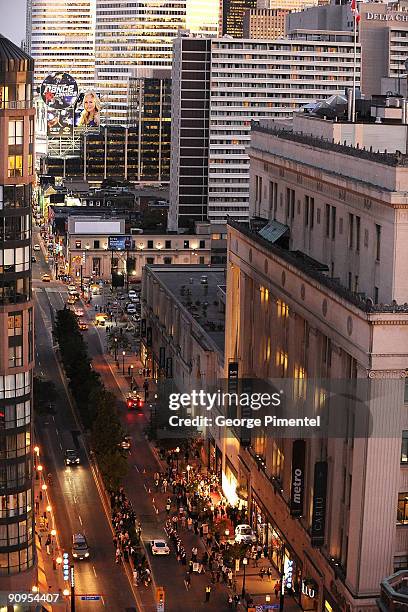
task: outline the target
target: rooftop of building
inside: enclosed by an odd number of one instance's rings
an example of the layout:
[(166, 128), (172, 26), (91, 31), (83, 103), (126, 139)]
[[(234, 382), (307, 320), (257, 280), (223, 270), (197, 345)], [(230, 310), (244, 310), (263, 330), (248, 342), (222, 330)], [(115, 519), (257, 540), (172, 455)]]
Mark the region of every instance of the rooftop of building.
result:
[(296, 268), (308, 276), (317, 281), (343, 299), (354, 305), (360, 310), (366, 313), (408, 313), (408, 303), (398, 304), (394, 301), (390, 304), (374, 304), (373, 300), (364, 296), (363, 294), (353, 292), (346, 287), (336, 278), (331, 278), (328, 274), (323, 271), (326, 266), (309, 257), (300, 251), (291, 251), (281, 247), (260, 235), (259, 230), (259, 223), (253, 224), (246, 222), (239, 222), (229, 218), (227, 224), (237, 230), (264, 248)]
[(262, 132), (270, 134), (278, 138), (295, 142), (327, 151), (335, 152), (350, 156), (356, 157), (388, 166), (397, 167), (408, 167), (408, 155), (404, 154), (399, 151), (391, 153), (386, 150), (384, 152), (376, 151), (371, 147), (368, 149), (350, 145), (337, 143), (333, 140), (331, 140), (294, 130), (292, 125), (285, 124), (271, 121), (252, 121), (251, 128), (254, 131)]
[[(160, 282), (184, 309), (202, 330), (215, 344), (220, 352), (224, 353), (225, 341), (225, 313), (219, 310), (219, 288), (225, 286), (225, 270), (223, 266), (199, 265), (148, 265), (148, 269), (152, 271)], [(201, 282), (203, 277), (207, 277), (207, 285)]]
[(9, 72), (26, 72), (34, 70), (34, 60), (25, 52), (2, 34), (0, 34), (0, 73)]

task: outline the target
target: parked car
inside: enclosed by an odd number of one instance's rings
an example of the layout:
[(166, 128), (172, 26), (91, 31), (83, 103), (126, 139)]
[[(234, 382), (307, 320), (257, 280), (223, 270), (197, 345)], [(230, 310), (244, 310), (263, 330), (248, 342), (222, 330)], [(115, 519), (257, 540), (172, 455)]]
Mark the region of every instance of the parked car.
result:
[(162, 540), (158, 539), (160, 540), (152, 540), (150, 545), (151, 547), (151, 551), (153, 555), (169, 555), (170, 551), (170, 549), (166, 542), (167, 541)]
[(51, 278), (49, 274), (48, 273), (44, 273), (46, 274), (43, 274), (42, 279), (43, 282), (50, 282), (51, 280)]
[(245, 524), (241, 524), (236, 526), (235, 531), (235, 543), (242, 543), (246, 544), (255, 543), (257, 539), (255, 533), (249, 525)]
[(38, 244), (34, 244), (33, 249), (35, 251), (40, 251), (41, 249), (40, 245)]

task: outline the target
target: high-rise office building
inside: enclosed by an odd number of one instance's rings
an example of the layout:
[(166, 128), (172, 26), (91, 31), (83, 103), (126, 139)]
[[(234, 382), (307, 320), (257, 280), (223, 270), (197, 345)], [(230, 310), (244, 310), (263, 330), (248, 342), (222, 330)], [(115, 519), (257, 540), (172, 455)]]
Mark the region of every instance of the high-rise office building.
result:
[[(248, 218), (249, 194), (249, 158), (246, 150), (250, 140), (251, 121), (266, 118), (287, 119), (304, 105), (345, 91), (353, 82), (353, 36), (348, 32), (324, 33), (302, 31), (277, 40), (198, 39), (180, 38), (175, 42), (173, 71), (172, 130), (169, 227), (172, 231), (194, 220), (209, 219), (213, 222), (225, 222), (228, 214), (237, 220)], [(357, 84), (359, 79), (360, 48), (357, 44)]]
[(32, 85), (34, 62), (27, 54), (7, 39), (0, 35), (0, 450), (0, 587), (1, 591), (20, 590), (28, 591), (35, 582), (30, 576), (35, 563), (34, 538), (32, 435), (32, 371), (34, 363), (33, 338), (33, 307), (31, 291), (31, 191), (34, 178), (34, 131), (35, 111), (32, 105)]
[(34, 85), (38, 87), (47, 75), (54, 72), (66, 72), (72, 75), (77, 81), (79, 88), (93, 88), (95, 83), (94, 76), (95, 67), (94, 46), (94, 0), (76, 0), (72, 3), (68, 0), (28, 0), (27, 9), (27, 49), (35, 61)]
[(257, 5), (257, 0), (222, 0), (222, 16), (221, 35), (228, 35), (237, 38), (243, 38), (243, 23), (245, 11), (249, 9), (255, 9)]
[(106, 119), (109, 123), (125, 124), (127, 120), (129, 91), (129, 78), (133, 76), (137, 70), (148, 68), (172, 68), (172, 45), (180, 30), (188, 29), (192, 32), (197, 32), (203, 35), (216, 35), (218, 24), (218, 3), (214, 0), (202, 4), (191, 0), (177, 0), (152, 2), (152, 0), (142, 0), (135, 4), (125, 3), (121, 0), (96, 0), (96, 28), (95, 32), (96, 80), (102, 95), (106, 96), (108, 103)]
[(286, 23), (287, 16), (291, 11), (287, 9), (257, 9), (246, 10), (244, 15), (243, 34), (244, 38), (263, 39), (273, 39), (285, 36), (287, 32)]

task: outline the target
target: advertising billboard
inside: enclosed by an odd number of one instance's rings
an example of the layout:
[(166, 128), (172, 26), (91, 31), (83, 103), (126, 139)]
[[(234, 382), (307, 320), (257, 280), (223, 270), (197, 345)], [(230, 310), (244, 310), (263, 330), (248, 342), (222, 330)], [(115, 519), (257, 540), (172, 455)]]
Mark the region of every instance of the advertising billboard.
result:
[(118, 251), (126, 250), (130, 250), (132, 246), (132, 240), (131, 236), (123, 235), (119, 235), (115, 236), (108, 236), (108, 249)]
[(76, 129), (83, 130), (87, 132), (99, 132), (100, 124), (100, 117), (101, 107), (100, 96), (94, 90), (88, 90), (80, 93), (75, 105), (75, 117), (74, 122)]
[(311, 541), (313, 547), (320, 547), (324, 544), (325, 534), (326, 515), (327, 495), (327, 484), (328, 466), (327, 461), (320, 461), (315, 463), (314, 476), (314, 484), (313, 503), (312, 518)]
[(292, 516), (301, 517), (303, 513), (304, 497), (305, 469), (305, 457), (306, 445), (305, 441), (300, 439), (293, 442), (292, 453), (292, 466), (291, 487), (290, 510)]
[(42, 98), (49, 109), (61, 110), (72, 106), (78, 97), (78, 86), (75, 79), (70, 74), (62, 72), (56, 72), (48, 75), (41, 84), (40, 91)]
[(48, 136), (72, 136), (73, 126), (73, 118), (74, 108), (68, 108), (61, 110), (49, 108), (47, 110), (47, 132)]

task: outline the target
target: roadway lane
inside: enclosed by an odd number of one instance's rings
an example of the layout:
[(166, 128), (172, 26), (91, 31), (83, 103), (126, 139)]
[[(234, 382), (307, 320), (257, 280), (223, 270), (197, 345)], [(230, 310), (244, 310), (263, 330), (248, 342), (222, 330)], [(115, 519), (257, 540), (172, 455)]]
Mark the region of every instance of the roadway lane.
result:
[[(85, 533), (91, 549), (91, 560), (75, 563), (76, 593), (101, 594), (103, 598), (100, 602), (85, 602), (76, 597), (76, 610), (98, 612), (107, 610), (117, 612), (136, 610), (135, 599), (128, 580), (122, 567), (115, 564), (112, 540), (112, 534), (85, 451), (82, 439), (72, 412), (58, 365), (52, 346), (53, 342), (51, 334), (52, 325), (51, 308), (62, 308), (64, 301), (64, 292), (61, 284), (56, 282), (46, 283), (34, 281), (36, 340), (36, 373), (52, 379), (57, 389), (58, 397), (55, 415), (39, 418), (36, 423), (36, 430), (47, 470), (52, 473), (53, 481), (49, 488), (56, 519), (61, 548), (70, 552), (72, 534), (76, 532)], [(73, 431), (81, 458), (81, 465), (71, 469), (64, 466), (64, 436), (71, 436)], [(34, 265), (34, 276), (38, 277), (45, 269), (44, 259), (37, 254), (38, 263)]]
[[(155, 493), (148, 493), (152, 487), (153, 473), (161, 468), (144, 435), (144, 429), (147, 424), (147, 414), (127, 411), (123, 394), (112, 372), (103, 355), (101, 338), (95, 326), (90, 326), (86, 336), (94, 369), (100, 373), (107, 388), (115, 394), (118, 399), (118, 409), (124, 429), (132, 436), (132, 450), (129, 457), (129, 472), (124, 484), (127, 494), (142, 525), (142, 537), (147, 551), (150, 539), (159, 538), (168, 539), (164, 530), (165, 513), (164, 503), (160, 503), (158, 514), (152, 501)], [(204, 586), (207, 581), (201, 577), (193, 576), (190, 590), (186, 591), (184, 583), (186, 568), (178, 562), (173, 550), (169, 557), (154, 557), (148, 552), (149, 560), (153, 574), (154, 584), (165, 587), (166, 599), (166, 610), (173, 612), (212, 610), (222, 612), (227, 609), (226, 592), (220, 585), (214, 587), (210, 603), (204, 603)], [(191, 547), (186, 550), (189, 559)], [(192, 541), (188, 535), (187, 540)]]

